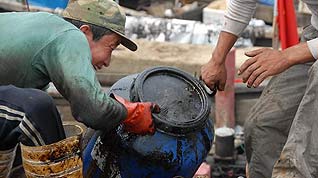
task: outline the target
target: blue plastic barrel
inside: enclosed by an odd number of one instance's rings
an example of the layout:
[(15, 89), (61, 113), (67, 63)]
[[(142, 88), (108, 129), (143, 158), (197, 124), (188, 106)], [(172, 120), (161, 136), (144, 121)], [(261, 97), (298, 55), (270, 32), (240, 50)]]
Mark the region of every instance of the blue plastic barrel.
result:
[[(175, 176), (181, 176), (185, 178), (191, 178), (206, 157), (211, 147), (213, 139), (213, 133), (211, 121), (208, 121), (206, 126), (201, 131), (182, 137), (177, 137), (171, 136), (157, 131), (153, 136), (140, 136), (137, 138), (127, 142), (122, 142), (120, 147), (116, 147), (121, 150), (118, 156), (118, 165), (121, 178), (171, 178)], [(90, 141), (84, 152), (83, 163), (85, 177), (100, 178), (105, 177), (102, 170), (95, 165), (91, 155), (98, 135), (95, 134)]]
[(119, 176), (123, 178), (171, 178), (176, 176), (180, 176), (186, 178), (191, 178), (206, 157), (212, 145), (214, 135), (212, 119), (209, 116), (211, 105), (211, 99), (204, 90), (199, 81), (190, 75), (180, 70), (169, 67), (155, 67), (144, 71), (138, 74), (131, 75), (119, 80), (111, 87), (110, 92), (121, 96), (132, 101), (152, 101), (157, 103), (161, 108), (161, 113), (153, 115), (156, 128), (154, 135), (149, 135), (141, 136), (125, 132), (122, 126), (117, 127), (117, 129), (109, 132), (98, 132), (92, 137), (83, 153), (83, 172), (86, 177), (100, 178), (103, 177), (114, 177)]
[(28, 0), (29, 4), (35, 6), (44, 7), (54, 9), (58, 8), (65, 9), (68, 3), (68, 0)]

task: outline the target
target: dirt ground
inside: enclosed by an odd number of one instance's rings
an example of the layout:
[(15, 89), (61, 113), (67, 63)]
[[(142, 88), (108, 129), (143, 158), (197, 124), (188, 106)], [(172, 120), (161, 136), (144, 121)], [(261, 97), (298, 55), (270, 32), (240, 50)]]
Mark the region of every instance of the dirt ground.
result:
[[(183, 70), (188, 72), (194, 75), (199, 75), (201, 66), (208, 62), (210, 60), (212, 52), (214, 48), (210, 45), (201, 45), (185, 44), (165, 42), (151, 42), (144, 40), (135, 40), (138, 45), (138, 50), (134, 52), (130, 51), (122, 46), (119, 46), (113, 53), (112, 59), (111, 63), (109, 67), (105, 68), (98, 72), (100, 74), (121, 74), (126, 75), (140, 72), (147, 68), (157, 66), (169, 66), (176, 67)], [(238, 68), (247, 58), (244, 54), (244, 52), (259, 48), (257, 47), (253, 47), (251, 48), (239, 48), (235, 49), (236, 57), (236, 68)]]

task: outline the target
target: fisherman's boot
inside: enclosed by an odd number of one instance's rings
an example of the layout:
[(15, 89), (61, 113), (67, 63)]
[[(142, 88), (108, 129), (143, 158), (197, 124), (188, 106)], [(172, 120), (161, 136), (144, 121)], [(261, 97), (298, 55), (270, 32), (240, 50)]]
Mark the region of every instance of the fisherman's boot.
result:
[[(81, 135), (83, 130), (79, 126), (73, 125), (69, 125), (68, 129), (64, 126), (67, 138), (55, 143), (49, 145), (39, 146), (26, 146), (21, 143), (21, 150), (23, 167), (27, 178), (38, 177), (57, 177), (78, 178), (82, 178), (82, 162), (80, 150), (80, 143)], [(71, 136), (67, 133), (71, 132)]]
[(7, 178), (9, 177), (13, 162), (15, 157), (16, 149), (17, 146), (15, 146), (15, 147), (9, 150), (5, 150), (1, 151), (0, 149), (0, 178)]

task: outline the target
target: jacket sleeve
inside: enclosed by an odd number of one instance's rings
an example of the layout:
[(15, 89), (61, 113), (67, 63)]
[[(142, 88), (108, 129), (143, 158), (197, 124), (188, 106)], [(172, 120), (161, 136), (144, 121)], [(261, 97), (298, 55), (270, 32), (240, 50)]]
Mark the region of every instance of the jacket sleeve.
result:
[(311, 53), (316, 60), (318, 59), (318, 38), (317, 38), (307, 41), (307, 43)]
[(254, 14), (256, 7), (257, 0), (230, 0), (232, 1), (228, 1), (228, 5), (226, 14), (225, 15), (225, 22), (222, 31), (228, 32), (237, 36), (241, 36), (240, 35), (244, 30), (249, 23), (249, 22)]
[(42, 60), (42, 67), (44, 71), (64, 98), (69, 101), (73, 115), (77, 120), (94, 129), (103, 130), (107, 130), (112, 129), (120, 123), (127, 115), (127, 110), (123, 105), (109, 97), (102, 89), (100, 84), (97, 79), (94, 69), (91, 62), (92, 60), (91, 54), (88, 43), (85, 36), (80, 31), (74, 30), (70, 30), (60, 35), (56, 38), (48, 43), (41, 51), (39, 55)]

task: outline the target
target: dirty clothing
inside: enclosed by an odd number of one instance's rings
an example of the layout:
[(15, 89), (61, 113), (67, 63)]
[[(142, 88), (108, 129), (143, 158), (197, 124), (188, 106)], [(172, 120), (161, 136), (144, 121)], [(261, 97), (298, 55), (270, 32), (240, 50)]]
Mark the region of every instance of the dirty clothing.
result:
[(30, 88), (43, 89), (52, 81), (57, 89), (70, 104), (73, 116), (81, 122), (92, 128), (97, 129), (107, 130), (112, 128), (121, 122), (126, 116), (126, 110), (124, 106), (107, 96), (103, 91), (96, 77), (94, 69), (92, 65), (92, 58), (88, 42), (84, 34), (77, 28), (60, 17), (55, 15), (43, 12), (36, 13), (24, 12), (16, 13), (4, 13), (0, 14), (0, 24), (2, 24), (0, 36), (1, 41), (0, 46), (0, 85), (14, 85), (21, 88)]
[(40, 146), (56, 142), (65, 138), (65, 136), (60, 117), (52, 98), (43, 91), (35, 89), (23, 89), (15, 87), (12, 85), (7, 86), (0, 86), (0, 150), (8, 150), (14, 148), (19, 142), (29, 146)]
[[(318, 62), (312, 63), (301, 64), (293, 66), (284, 72), (272, 78), (264, 90), (256, 105), (252, 108), (245, 123), (245, 139), (247, 160), (249, 163), (249, 171), (250, 177), (265, 178), (271, 177), (274, 166), (273, 177), (278, 178), (287, 178), (295, 176), (295, 178), (305, 177), (310, 178), (318, 177), (318, 167), (316, 161), (318, 158), (317, 145), (315, 140), (318, 136), (318, 122), (315, 122), (318, 114), (316, 107), (318, 106), (317, 99), (318, 93), (315, 93), (318, 83), (317, 79), (318, 73)], [(303, 40), (309, 40), (318, 37), (318, 31), (312, 26), (308, 26), (304, 31)], [(282, 177), (282, 174), (287, 172), (292, 173)], [(281, 154), (281, 159), (273, 166)]]
[[(318, 105), (318, 99), (317, 101), (318, 91), (317, 89), (318, 85), (318, 63), (316, 60), (308, 70), (304, 70), (307, 80), (299, 82), (307, 84), (305, 89), (300, 92), (305, 94), (304, 95), (301, 100), (291, 126), (287, 140), (287, 141), (281, 153), (279, 158), (275, 164), (272, 176), (274, 178), (291, 178), (289, 177), (298, 178), (318, 178), (318, 140), (317, 142), (318, 134), (318, 119), (317, 121), (318, 111), (317, 109)], [(310, 26), (304, 31), (304, 39), (306, 40), (318, 37), (318, 30)]]

